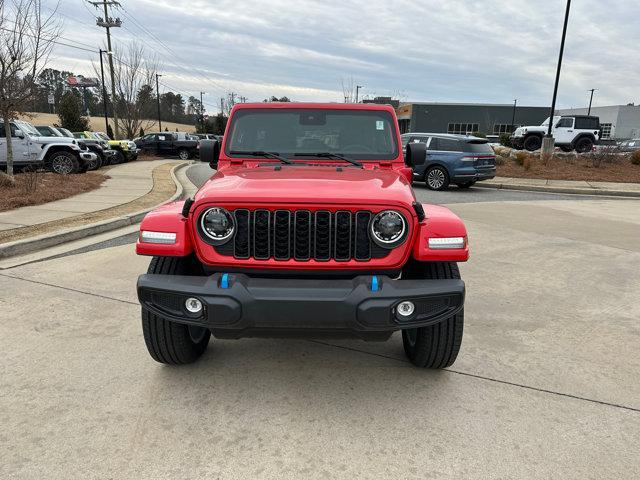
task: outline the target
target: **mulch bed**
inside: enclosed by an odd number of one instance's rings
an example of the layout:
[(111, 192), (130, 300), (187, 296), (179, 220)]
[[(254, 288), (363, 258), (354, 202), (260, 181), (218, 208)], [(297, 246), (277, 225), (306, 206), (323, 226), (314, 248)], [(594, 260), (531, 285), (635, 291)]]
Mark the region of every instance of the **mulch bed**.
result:
[(82, 174), (66, 175), (38, 171), (15, 174), (15, 185), (11, 187), (4, 183), (0, 184), (0, 212), (25, 206), (38, 205), (66, 198), (98, 188), (109, 176), (93, 171)]
[(504, 164), (497, 166), (497, 175), (503, 177), (561, 180), (599, 181), (627, 183), (640, 183), (640, 165), (632, 164), (629, 155), (616, 155), (618, 156), (602, 157), (580, 156), (576, 158), (552, 157), (546, 166), (539, 157), (531, 156), (530, 170), (526, 170), (513, 159), (506, 158)]

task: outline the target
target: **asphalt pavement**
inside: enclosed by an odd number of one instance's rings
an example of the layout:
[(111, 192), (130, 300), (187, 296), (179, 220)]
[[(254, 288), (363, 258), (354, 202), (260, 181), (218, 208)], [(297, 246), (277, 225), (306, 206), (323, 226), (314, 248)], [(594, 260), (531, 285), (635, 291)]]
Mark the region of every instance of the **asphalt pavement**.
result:
[[(485, 190), (434, 192), (415, 188), (420, 200), (447, 204), (466, 221), (471, 244), (471, 260), (460, 267), (467, 286), (464, 339), (458, 361), (446, 371), (423, 371), (405, 361), (399, 334), (386, 342), (243, 339), (238, 341), (213, 339), (198, 364), (177, 368), (158, 365), (148, 356), (143, 342), (135, 290), (136, 276), (145, 271), (150, 259), (136, 256), (130, 243), (102, 245), (97, 249), (0, 271), (0, 371), (0, 478), (53, 479), (86, 478), (239, 478), (397, 478), (640, 479), (640, 301), (640, 201)], [(200, 164), (187, 172), (190, 178), (203, 180), (207, 171)]]

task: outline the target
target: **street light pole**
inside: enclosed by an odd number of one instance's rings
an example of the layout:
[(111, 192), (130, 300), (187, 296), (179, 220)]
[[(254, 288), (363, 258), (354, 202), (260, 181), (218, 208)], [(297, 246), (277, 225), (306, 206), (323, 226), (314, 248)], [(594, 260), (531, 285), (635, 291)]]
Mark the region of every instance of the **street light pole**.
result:
[(109, 129), (108, 119), (107, 98), (107, 92), (105, 82), (104, 72), (103, 59), (102, 54), (108, 52), (105, 50), (99, 49), (100, 61), (101, 76), (102, 86), (103, 104), (105, 121), (105, 134)]
[(360, 85), (356, 85), (356, 92), (355, 103), (358, 103), (359, 93), (359, 89), (363, 88), (364, 87)]
[(590, 89), (589, 91), (591, 92), (589, 105), (588, 110), (588, 114), (586, 115), (590, 115), (592, 104), (593, 97), (594, 95), (594, 91), (599, 90), (597, 89)]
[(567, 0), (560, 48), (555, 82), (551, 108), (550, 109), (548, 129), (547, 134), (543, 140), (542, 150), (544, 154), (552, 154), (554, 147), (554, 142), (552, 134), (553, 120), (555, 110), (557, 95), (562, 63), (564, 49), (569, 16), (570, 10), (571, 0)]
[(200, 115), (201, 129), (201, 133), (205, 133), (204, 130), (205, 130), (204, 121), (204, 111), (203, 100), (203, 96), (206, 92), (201, 91), (200, 94)]
[(517, 99), (514, 99), (514, 102), (512, 116), (511, 133), (512, 132), (514, 131), (515, 121), (516, 111)]
[(160, 104), (159, 83), (158, 79), (163, 75), (161, 75), (156, 73), (155, 75), (156, 79), (156, 84), (157, 102), (158, 124), (159, 122), (159, 132), (162, 132), (161, 115)]

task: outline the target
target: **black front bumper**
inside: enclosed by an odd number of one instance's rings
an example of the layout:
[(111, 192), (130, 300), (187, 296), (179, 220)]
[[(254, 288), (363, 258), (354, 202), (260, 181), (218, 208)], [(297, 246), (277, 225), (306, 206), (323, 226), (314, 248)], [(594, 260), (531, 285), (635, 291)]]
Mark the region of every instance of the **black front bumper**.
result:
[[(393, 280), (385, 276), (359, 276), (352, 279), (288, 279), (256, 278), (241, 274), (216, 274), (207, 277), (148, 274), (139, 276), (137, 287), (139, 300), (143, 307), (152, 313), (172, 321), (206, 327), (218, 337), (235, 338), (254, 336), (353, 336), (370, 339), (387, 338), (394, 331), (405, 328), (413, 328), (437, 323), (457, 313), (463, 308), (465, 291), (464, 281), (458, 279), (436, 280)], [(413, 315), (403, 318), (396, 313), (397, 304), (405, 300), (413, 301), (415, 308)], [(198, 298), (204, 306), (199, 314), (189, 313), (185, 307), (185, 300), (190, 297)]]

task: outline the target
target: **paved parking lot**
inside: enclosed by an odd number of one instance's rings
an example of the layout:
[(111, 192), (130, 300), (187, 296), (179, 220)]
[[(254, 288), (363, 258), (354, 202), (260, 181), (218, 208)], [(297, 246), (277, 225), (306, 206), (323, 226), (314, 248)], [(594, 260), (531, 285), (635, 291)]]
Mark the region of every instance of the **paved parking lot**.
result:
[(405, 361), (399, 335), (384, 344), (344, 341), (215, 340), (198, 364), (177, 369), (153, 363), (144, 348), (134, 287), (137, 275), (145, 271), (149, 259), (135, 256), (129, 239), (103, 244), (96, 249), (0, 272), (0, 347), (2, 351), (0, 401), (0, 478), (606, 478), (640, 478), (640, 241), (640, 201), (473, 189), (468, 192), (433, 192), (417, 187), (420, 200), (447, 204), (467, 222), (472, 249), (471, 261), (460, 267), (467, 286), (465, 337), (458, 361), (447, 372), (420, 371)]

